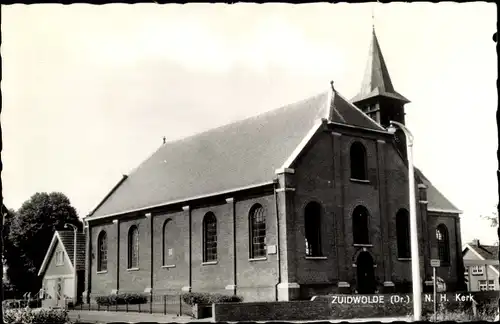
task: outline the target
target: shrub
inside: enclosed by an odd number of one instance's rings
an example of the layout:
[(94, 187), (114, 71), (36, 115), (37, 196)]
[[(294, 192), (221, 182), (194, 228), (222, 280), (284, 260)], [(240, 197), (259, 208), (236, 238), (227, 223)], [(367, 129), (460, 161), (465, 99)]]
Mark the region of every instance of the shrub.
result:
[(95, 299), (97, 304), (104, 306), (114, 305), (135, 304), (143, 304), (148, 302), (149, 296), (148, 294), (134, 293), (118, 293), (120, 294), (115, 294), (104, 296), (97, 296)]
[(221, 303), (240, 302), (244, 299), (239, 296), (208, 293), (191, 292), (182, 295), (182, 299), (187, 305), (193, 306), (196, 304), (204, 304)]
[(22, 309), (9, 309), (5, 311), (4, 316), (4, 322), (7, 324), (16, 324), (20, 323), (27, 324), (43, 324), (47, 323), (58, 324), (63, 324), (69, 321), (68, 315), (66, 310), (60, 309), (50, 309), (42, 308), (34, 309), (26, 308)]
[(4, 309), (8, 309), (23, 308), (27, 307), (32, 308), (36, 308), (41, 307), (41, 299), (33, 299), (29, 300), (23, 299), (7, 299), (2, 302), (2, 305)]

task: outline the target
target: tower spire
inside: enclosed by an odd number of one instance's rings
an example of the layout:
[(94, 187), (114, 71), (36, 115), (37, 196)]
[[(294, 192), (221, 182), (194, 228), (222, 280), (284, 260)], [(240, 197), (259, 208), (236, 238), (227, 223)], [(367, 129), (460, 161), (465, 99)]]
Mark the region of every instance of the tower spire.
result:
[[(373, 20), (372, 22), (372, 39), (370, 47), (368, 59), (364, 76), (361, 89), (357, 96), (352, 99), (353, 102), (357, 102), (377, 96), (388, 97), (406, 103), (410, 101), (397, 92), (395, 90), (393, 86), (385, 60), (383, 56), (375, 30), (375, 25)], [(374, 19), (374, 15), (372, 12), (372, 19)]]

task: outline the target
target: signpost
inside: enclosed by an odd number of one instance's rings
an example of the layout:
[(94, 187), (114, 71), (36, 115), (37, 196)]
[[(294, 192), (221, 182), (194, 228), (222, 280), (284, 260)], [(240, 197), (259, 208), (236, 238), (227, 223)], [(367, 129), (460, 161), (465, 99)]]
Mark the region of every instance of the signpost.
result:
[(440, 260), (438, 259), (431, 259), (430, 262), (433, 269), (433, 296), (434, 316), (434, 321), (436, 321), (437, 313), (437, 283), (436, 272), (436, 268), (440, 267)]

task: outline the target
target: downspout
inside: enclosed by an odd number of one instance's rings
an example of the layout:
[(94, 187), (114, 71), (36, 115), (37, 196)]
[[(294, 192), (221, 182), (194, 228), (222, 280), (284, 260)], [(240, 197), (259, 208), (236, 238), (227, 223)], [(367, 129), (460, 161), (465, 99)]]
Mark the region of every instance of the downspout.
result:
[(150, 256), (151, 254), (150, 263), (150, 286), (151, 292), (150, 290), (151, 298), (153, 295), (154, 273), (154, 249), (153, 244), (154, 246), (154, 241), (153, 236), (154, 238), (153, 231), (154, 231), (153, 226), (153, 216), (151, 215), (149, 216), (150, 220), (150, 229), (151, 227), (150, 236)]
[(274, 181), (274, 190), (273, 188), (275, 204), (276, 226), (276, 235), (277, 241), (276, 239), (277, 261), (277, 270), (278, 278), (277, 283), (275, 286), (275, 296), (277, 302), (278, 300), (278, 285), (280, 284), (281, 280), (281, 272), (280, 251), (280, 234), (279, 236), (280, 229), (279, 214), (278, 210), (277, 191), (277, 186), (279, 183), (277, 178), (275, 178)]

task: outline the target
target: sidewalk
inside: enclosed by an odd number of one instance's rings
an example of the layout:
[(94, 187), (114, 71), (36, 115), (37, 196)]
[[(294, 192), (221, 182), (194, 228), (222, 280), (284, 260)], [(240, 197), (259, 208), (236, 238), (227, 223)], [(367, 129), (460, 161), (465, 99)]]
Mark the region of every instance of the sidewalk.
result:
[(101, 323), (120, 322), (133, 323), (144, 322), (167, 323), (177, 322), (177, 323), (200, 322), (210, 322), (212, 319), (199, 320), (186, 316), (178, 316), (171, 314), (164, 315), (162, 314), (136, 313), (128, 312), (130, 313), (122, 312), (77, 310), (72, 310), (68, 312), (70, 320), (88, 323)]
[[(132, 313), (105, 311), (88, 311), (84, 310), (80, 311), (77, 310), (69, 312), (69, 316), (72, 321), (78, 321), (86, 323), (102, 323), (119, 322), (132, 323), (145, 322), (166, 323), (170, 323), (174, 322), (178, 323), (199, 322), (213, 322), (212, 318), (200, 319), (196, 319), (186, 316), (180, 316), (180, 317), (170, 314), (165, 315), (161, 314), (137, 313)], [(387, 317), (383, 318), (373, 318), (353, 319), (331, 320), (305, 321), (285, 321), (292, 323), (305, 323), (324, 322), (337, 323), (346, 322), (355, 323), (375, 321), (385, 323), (390, 323), (396, 321), (401, 321), (412, 322), (411, 318), (407, 317)], [(275, 322), (273, 321), (255, 321), (258, 323)], [(284, 322), (282, 321), (274, 321), (277, 322)]]

